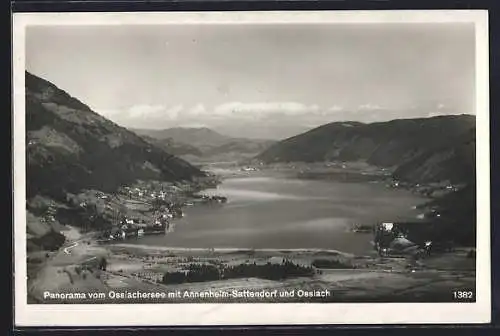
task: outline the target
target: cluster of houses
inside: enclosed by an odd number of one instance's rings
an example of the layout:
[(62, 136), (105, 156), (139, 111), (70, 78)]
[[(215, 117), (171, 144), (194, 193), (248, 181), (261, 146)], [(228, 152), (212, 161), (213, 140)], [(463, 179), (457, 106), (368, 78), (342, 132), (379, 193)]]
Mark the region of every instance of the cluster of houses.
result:
[(257, 171), (258, 169), (254, 167), (246, 166), (248, 167), (244, 167), (239, 170), (243, 171), (248, 172), (254, 171)]
[[(142, 199), (147, 198), (151, 206), (151, 211), (155, 212), (151, 222), (147, 222), (143, 219), (134, 218), (130, 218), (118, 214), (115, 218), (115, 222), (112, 230), (105, 232), (102, 240), (107, 242), (117, 240), (124, 240), (132, 238), (138, 238), (145, 235), (158, 234), (165, 234), (170, 228), (170, 221), (175, 218), (183, 217), (182, 204), (187, 205), (192, 205), (192, 203), (184, 203), (174, 202), (171, 200), (173, 195), (179, 192), (181, 188), (174, 186), (163, 186), (159, 192), (145, 186), (137, 187), (124, 186), (119, 189), (119, 193), (132, 199)], [(193, 198), (203, 202), (212, 203), (210, 202), (223, 203), (227, 202), (227, 198), (222, 196), (192, 194)], [(95, 195), (99, 198), (102, 198), (104, 195)]]
[(104, 237), (106, 241), (117, 240), (124, 240), (132, 238), (139, 238), (145, 235), (161, 234), (165, 234), (168, 229), (170, 228), (170, 224), (168, 215), (164, 214), (160, 216), (155, 218), (152, 223), (147, 223), (143, 220), (133, 219), (124, 217), (121, 221), (117, 227), (108, 232), (106, 237)]
[(445, 232), (444, 234), (438, 230), (434, 223), (430, 222), (399, 222), (395, 223), (389, 222), (384, 222), (376, 225), (374, 231), (374, 247), (381, 256), (396, 255), (410, 255), (417, 256), (428, 255), (435, 252), (448, 252), (452, 250), (454, 245), (453, 241)]
[(148, 220), (137, 218), (133, 218), (118, 214), (115, 220), (112, 230), (105, 233), (104, 240), (106, 241), (119, 240), (124, 240), (132, 238), (139, 238), (145, 235), (165, 234), (170, 228), (171, 223), (170, 222), (173, 218), (183, 217), (182, 207), (179, 205), (156, 197), (155, 200), (159, 201), (157, 205), (154, 201), (151, 209), (154, 213), (152, 220)]
[(194, 194), (193, 196), (194, 198), (199, 200), (202, 202), (211, 203), (209, 202), (222, 203), (226, 203), (227, 201), (227, 197), (223, 196), (214, 195), (210, 195)]
[(48, 206), (44, 214), (40, 219), (41, 222), (50, 223), (54, 222), (56, 221), (55, 216), (57, 212), (57, 210), (54, 206), (50, 205), (51, 206)]
[(127, 196), (130, 198), (145, 198), (143, 197), (151, 198), (155, 198), (166, 199), (169, 193), (176, 192), (178, 187), (174, 186), (168, 187), (168, 190), (154, 191), (150, 190), (147, 188), (131, 187), (125, 186), (119, 189), (120, 194)]
[(462, 186), (453, 184), (448, 182), (440, 183), (416, 183), (416, 184), (403, 181), (400, 181), (396, 179), (392, 179), (387, 186), (393, 188), (400, 188), (409, 189), (416, 193), (425, 195), (429, 197), (437, 197), (441, 196), (450, 192), (455, 192), (459, 190)]
[(375, 229), (374, 246), (377, 251), (380, 255), (388, 255), (395, 250), (395, 244), (401, 250), (407, 249), (411, 247), (415, 247), (419, 248), (416, 243), (408, 239), (408, 231), (396, 223), (388, 222), (383, 222), (376, 225)]
[(102, 192), (96, 192), (95, 196), (100, 199), (106, 200), (110, 199), (108, 198), (110, 197)]

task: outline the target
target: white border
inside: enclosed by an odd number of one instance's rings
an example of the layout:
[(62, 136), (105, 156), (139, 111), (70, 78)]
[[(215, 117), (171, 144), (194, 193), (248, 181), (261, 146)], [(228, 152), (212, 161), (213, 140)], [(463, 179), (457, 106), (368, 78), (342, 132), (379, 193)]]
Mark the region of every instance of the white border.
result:
[[(434, 11), (348, 11), (324, 12), (191, 12), (161, 13), (157, 12), (139, 13), (19, 13), (13, 14), (14, 171), (14, 208), (15, 274), (15, 325), (20, 326), (107, 326), (172, 325), (236, 325), (327, 324), (407, 324), (488, 323), (491, 317), (490, 241), (489, 120), (488, 12), (487, 11), (469, 10)], [(25, 174), (25, 122), (24, 75), (25, 29), (27, 25), (106, 25), (201, 24), (328, 23), (443, 23), (470, 22), (476, 25), (476, 42), (477, 188), (478, 216), (477, 241), (477, 303), (395, 303), (373, 304), (335, 303), (329, 304), (184, 304), (50, 305), (27, 305), (26, 261)]]

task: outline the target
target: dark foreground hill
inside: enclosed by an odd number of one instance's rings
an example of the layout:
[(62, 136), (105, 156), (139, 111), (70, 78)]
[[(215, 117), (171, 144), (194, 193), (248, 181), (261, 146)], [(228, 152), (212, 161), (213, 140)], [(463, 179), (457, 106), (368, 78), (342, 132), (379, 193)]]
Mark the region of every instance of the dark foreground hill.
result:
[(28, 198), (37, 194), (44, 194), (58, 198), (68, 192), (75, 192), (84, 188), (92, 188), (104, 191), (113, 191), (121, 185), (133, 182), (138, 179), (189, 180), (194, 176), (202, 174), (199, 170), (188, 163), (168, 153), (163, 149), (148, 142), (134, 133), (117, 125), (94, 112), (87, 106), (50, 83), (26, 72), (27, 190)]
[(28, 215), (28, 233), (36, 238), (53, 232), (49, 226), (37, 220), (39, 209), (29, 207), (41, 198), (50, 199), (64, 203), (69, 193), (75, 194), (86, 189), (98, 190), (111, 193), (121, 186), (134, 183), (138, 180), (189, 181), (204, 174), (200, 170), (181, 159), (168, 153), (165, 149), (150, 142), (94, 112), (86, 105), (49, 82), (27, 72), (25, 76), (26, 98), (26, 184)]
[(299, 135), (287, 139), (275, 144), (257, 156), (257, 159), (265, 163), (282, 162), (357, 161), (364, 161), (373, 165), (392, 169), (395, 178), (412, 182), (431, 182), (447, 180), (453, 183), (466, 183), (475, 179), (475, 117), (470, 115), (460, 115), (456, 116), (441, 116), (429, 118), (404, 119), (367, 124), (355, 122), (336, 122), (324, 125)]
[(423, 206), (429, 206), (437, 210), (442, 215), (441, 226), (443, 236), (449, 235), (452, 231), (455, 239), (460, 243), (471, 246), (475, 245), (477, 228), (476, 225), (477, 207), (476, 202), (477, 197), (476, 192), (476, 186), (473, 182), (457, 192), (451, 193), (434, 200)]

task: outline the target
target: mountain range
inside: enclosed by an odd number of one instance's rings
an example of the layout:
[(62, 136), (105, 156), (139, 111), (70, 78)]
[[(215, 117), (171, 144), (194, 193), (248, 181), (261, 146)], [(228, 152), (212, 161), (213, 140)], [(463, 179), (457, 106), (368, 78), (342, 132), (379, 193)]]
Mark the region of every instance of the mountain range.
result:
[(26, 152), (27, 234), (42, 245), (44, 237), (50, 241), (60, 242), (57, 224), (40, 221), (39, 204), (44, 203), (43, 199), (49, 199), (63, 207), (69, 195), (89, 188), (111, 193), (121, 186), (141, 180), (189, 181), (205, 174), (183, 158), (210, 162), (250, 158), (265, 163), (294, 162), (363, 161), (373, 165), (391, 169), (394, 178), (413, 183), (447, 182), (467, 185), (468, 189), (437, 201), (435, 205), (463, 216), (473, 214), (469, 209), (475, 208), (475, 195), (473, 186), (475, 181), (475, 117), (471, 115), (452, 115), (427, 118), (403, 119), (373, 123), (349, 122), (333, 122), (281, 141), (235, 138), (223, 135), (207, 128), (173, 128), (161, 130), (127, 129), (118, 125), (96, 113), (88, 106), (46, 80), (25, 72), (26, 128)]
[(146, 139), (164, 148), (173, 154), (178, 155), (191, 161), (237, 161), (254, 156), (263, 151), (276, 142), (275, 140), (259, 139), (235, 138), (221, 134), (211, 129), (204, 127), (197, 128), (181, 127), (170, 128), (158, 130), (154, 129), (131, 129), (132, 131)]
[(475, 115), (449, 115), (428, 118), (402, 119), (367, 124), (358, 122), (336, 122), (327, 124), (274, 144), (255, 158), (263, 163), (290, 162), (354, 161), (364, 161), (370, 164), (391, 169), (395, 178), (411, 182), (437, 182), (446, 180), (453, 183), (468, 183), (475, 179)]

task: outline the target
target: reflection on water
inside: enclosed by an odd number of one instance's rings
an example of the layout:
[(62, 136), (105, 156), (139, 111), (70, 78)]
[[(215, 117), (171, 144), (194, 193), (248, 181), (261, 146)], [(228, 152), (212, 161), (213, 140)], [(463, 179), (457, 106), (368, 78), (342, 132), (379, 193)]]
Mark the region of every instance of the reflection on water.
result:
[[(232, 178), (225, 181), (222, 187), (205, 190), (203, 193), (210, 195), (219, 195), (228, 197), (228, 200), (235, 202), (248, 200), (255, 201), (277, 200), (281, 199), (296, 200), (301, 200), (307, 198), (318, 198), (313, 195), (303, 195), (295, 193), (298, 190), (291, 188), (286, 188), (286, 185), (294, 184), (297, 185), (304, 185), (307, 181), (296, 179), (280, 179), (269, 177), (247, 177), (245, 178)], [(268, 183), (277, 187), (276, 191), (266, 187)], [(278, 180), (280, 185), (276, 185)]]
[(314, 181), (267, 177), (227, 178), (218, 188), (206, 190), (207, 194), (215, 194), (228, 197), (228, 203), (221, 205), (199, 205), (186, 208), (186, 216), (176, 222), (175, 230), (165, 236), (149, 236), (141, 239), (136, 243), (162, 246), (203, 248), (218, 247), (263, 248), (315, 248), (334, 249), (354, 253), (364, 253), (371, 250), (371, 235), (348, 232), (345, 228), (353, 224), (369, 224), (380, 221), (414, 218), (418, 213), (411, 207), (425, 200), (405, 191), (390, 189), (378, 184), (362, 183), (345, 183)]
[(258, 200), (281, 199), (296, 199), (298, 200), (302, 198), (294, 195), (288, 194), (290, 195), (268, 192), (256, 191), (236, 189), (227, 189), (220, 193), (222, 196), (226, 196), (232, 200)]

